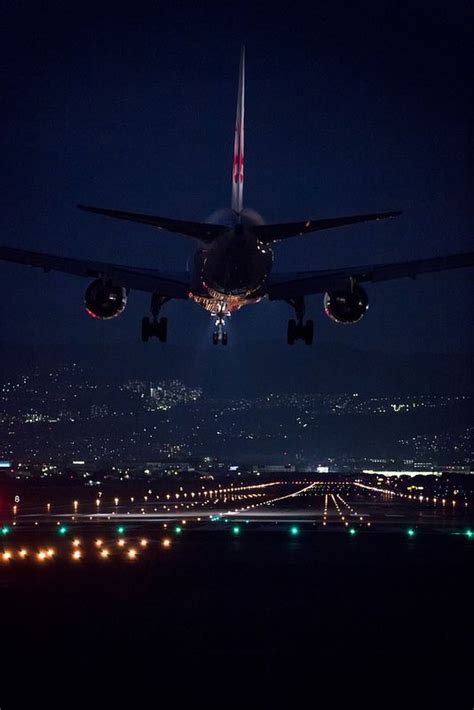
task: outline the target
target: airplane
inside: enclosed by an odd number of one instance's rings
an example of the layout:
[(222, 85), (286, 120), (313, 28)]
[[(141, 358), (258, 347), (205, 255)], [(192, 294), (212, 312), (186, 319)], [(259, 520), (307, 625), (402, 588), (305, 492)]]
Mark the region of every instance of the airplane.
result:
[(0, 248), (0, 259), (41, 268), (45, 271), (57, 271), (93, 279), (85, 291), (84, 307), (90, 316), (108, 321), (124, 312), (131, 289), (151, 293), (151, 317), (142, 318), (141, 336), (145, 343), (153, 336), (163, 343), (167, 340), (167, 317), (160, 317), (161, 308), (172, 299), (190, 300), (210, 313), (214, 321), (213, 344), (227, 345), (226, 319), (244, 306), (257, 303), (264, 299), (284, 301), (294, 309), (295, 317), (288, 321), (287, 342), (291, 345), (300, 340), (309, 345), (313, 343), (314, 329), (313, 320), (305, 320), (305, 297), (322, 293), (325, 314), (338, 324), (355, 324), (366, 315), (369, 305), (368, 295), (361, 283), (384, 281), (474, 265), (474, 252), (400, 262), (375, 264), (289, 273), (272, 273), (274, 255), (272, 246), (282, 240), (321, 231), (364, 222), (384, 220), (401, 215), (399, 211), (320, 219), (307, 218), (295, 223), (266, 224), (259, 213), (243, 206), (244, 164), (245, 49), (241, 48), (232, 169), (232, 199), (230, 208), (218, 210), (202, 223), (78, 204), (81, 210), (123, 220), (149, 225), (158, 229), (191, 237), (199, 243), (190, 269), (178, 273), (39, 253), (5, 246)]

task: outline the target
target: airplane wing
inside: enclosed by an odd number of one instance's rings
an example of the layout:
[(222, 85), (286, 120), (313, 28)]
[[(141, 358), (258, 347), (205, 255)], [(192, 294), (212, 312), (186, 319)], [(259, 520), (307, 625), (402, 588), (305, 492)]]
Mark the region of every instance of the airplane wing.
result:
[(265, 243), (269, 243), (292, 237), (299, 236), (312, 232), (342, 227), (362, 222), (377, 221), (399, 216), (401, 213), (399, 210), (392, 212), (368, 214), (325, 219), (310, 219), (302, 222), (262, 225), (256, 226), (252, 228), (252, 232), (257, 236), (259, 240)]
[(171, 232), (177, 233), (195, 238), (205, 243), (212, 243), (216, 237), (230, 228), (220, 225), (178, 220), (163, 217), (110, 209), (101, 208), (79, 204), (78, 206), (81, 210), (110, 217), (148, 225)]
[(346, 288), (352, 279), (359, 283), (364, 282), (376, 282), (408, 277), (414, 278), (420, 274), (429, 273), (465, 267), (474, 266), (474, 252), (402, 262), (372, 265), (367, 265), (328, 270), (298, 272), (291, 274), (273, 274), (268, 281), (266, 292), (270, 300), (284, 300)]
[(0, 260), (42, 268), (45, 271), (56, 271), (79, 276), (93, 278), (99, 278), (104, 276), (118, 286), (126, 288), (155, 293), (172, 298), (181, 299), (188, 298), (190, 287), (190, 275), (185, 272), (180, 273), (164, 272), (158, 270), (124, 266), (103, 262), (65, 257), (7, 247), (0, 247)]

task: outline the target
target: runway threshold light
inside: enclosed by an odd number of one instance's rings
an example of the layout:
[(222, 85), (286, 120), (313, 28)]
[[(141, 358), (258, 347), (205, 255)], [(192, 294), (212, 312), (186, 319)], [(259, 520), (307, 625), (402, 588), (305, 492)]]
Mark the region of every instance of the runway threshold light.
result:
[(290, 529), (290, 534), (293, 536), (295, 536), (299, 534), (299, 528), (296, 526), (292, 526)]
[(413, 528), (409, 528), (407, 531), (407, 535), (410, 537), (414, 537), (415, 535), (415, 530)]
[(353, 536), (355, 535), (357, 531), (356, 530), (355, 528), (350, 528), (349, 531), (350, 535)]
[(64, 526), (60, 526), (58, 531), (60, 535), (65, 535), (67, 532), (67, 527), (63, 525)]
[(10, 528), (7, 526), (3, 526), (1, 529), (1, 531), (2, 535), (6, 535), (10, 532)]
[(122, 526), (119, 526), (117, 529), (118, 534), (122, 535), (123, 533), (124, 535), (125, 530), (126, 529)]
[(180, 534), (182, 532), (182, 528), (180, 526), (176, 526), (175, 528), (175, 532), (176, 534)]
[(234, 526), (233, 529), (233, 534), (235, 535), (239, 535), (240, 533), (240, 527), (238, 526)]
[(466, 532), (466, 536), (470, 539), (474, 537), (474, 534), (472, 530), (471, 529), (467, 529)]

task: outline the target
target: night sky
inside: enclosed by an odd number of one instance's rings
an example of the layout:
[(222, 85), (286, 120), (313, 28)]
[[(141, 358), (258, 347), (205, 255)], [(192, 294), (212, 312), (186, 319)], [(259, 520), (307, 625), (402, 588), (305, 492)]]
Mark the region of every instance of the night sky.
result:
[[(21, 1), (3, 5), (0, 27), (2, 205), (0, 244), (41, 251), (174, 270), (183, 270), (196, 245), (191, 239), (79, 212), (76, 202), (200, 221), (217, 208), (229, 206), (231, 161), (240, 44), (245, 43), (247, 56), (245, 205), (259, 210), (268, 222), (401, 209), (405, 214), (387, 223), (362, 225), (291, 240), (276, 246), (275, 270), (323, 268), (454, 253), (472, 249), (473, 186), (472, 91), (472, 2), (315, 2), (311, 10), (295, 3), (267, 5), (218, 3), (34, 3)], [(318, 339), (385, 351), (472, 352), (473, 269), (367, 286), (372, 307), (364, 321), (352, 327), (337, 326), (323, 315), (321, 296), (308, 298), (308, 315), (315, 318)], [(25, 342), (128, 342), (132, 351), (140, 346), (139, 320), (148, 311), (149, 295), (133, 291), (125, 315), (107, 324), (91, 320), (82, 308), (85, 279), (1, 263), (0, 327), (3, 339)], [(285, 303), (266, 303), (244, 309), (232, 319), (228, 343), (259, 339), (284, 341), (290, 310)], [(166, 307), (170, 343), (210, 344), (209, 315), (191, 303), (175, 302)]]

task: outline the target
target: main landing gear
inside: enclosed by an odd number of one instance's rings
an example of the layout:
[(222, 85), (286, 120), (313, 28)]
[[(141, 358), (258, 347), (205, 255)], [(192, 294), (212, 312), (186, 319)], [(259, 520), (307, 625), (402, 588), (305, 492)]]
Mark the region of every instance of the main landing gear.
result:
[(289, 345), (293, 345), (298, 340), (303, 340), (307, 345), (311, 345), (313, 341), (314, 331), (314, 325), (313, 320), (308, 320), (304, 323), (305, 305), (303, 296), (298, 298), (292, 299), (286, 301), (295, 309), (296, 319), (292, 319), (288, 321), (287, 341)]
[(145, 317), (142, 320), (141, 338), (143, 342), (148, 342), (149, 338), (156, 337), (162, 342), (166, 342), (167, 338), (167, 327), (168, 319), (165, 317), (158, 318), (161, 307), (165, 303), (171, 299), (153, 293), (151, 301), (151, 318)]

